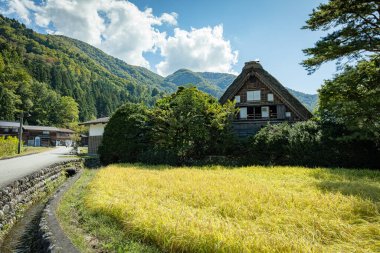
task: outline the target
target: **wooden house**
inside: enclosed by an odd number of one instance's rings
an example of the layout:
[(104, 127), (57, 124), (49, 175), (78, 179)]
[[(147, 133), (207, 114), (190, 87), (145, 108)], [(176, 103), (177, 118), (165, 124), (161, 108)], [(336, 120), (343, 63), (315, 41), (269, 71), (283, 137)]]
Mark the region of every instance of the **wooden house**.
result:
[[(56, 146), (70, 144), (72, 143), (71, 139), (74, 131), (67, 129), (48, 126), (39, 126), (23, 125), (22, 137), (24, 145), (31, 146)], [(0, 121), (0, 136), (8, 137), (9, 136), (18, 137), (18, 134), (20, 126), (20, 122)]]
[(308, 120), (312, 117), (311, 112), (288, 91), (283, 85), (264, 69), (259, 62), (253, 61), (246, 63), (241, 73), (227, 89), (220, 99), (221, 104), (225, 103), (229, 100), (234, 100), (239, 109), (239, 113), (233, 122), (233, 126), (234, 130), (238, 136), (243, 137), (255, 134), (264, 126), (269, 123), (270, 124), (285, 122), (292, 122)]

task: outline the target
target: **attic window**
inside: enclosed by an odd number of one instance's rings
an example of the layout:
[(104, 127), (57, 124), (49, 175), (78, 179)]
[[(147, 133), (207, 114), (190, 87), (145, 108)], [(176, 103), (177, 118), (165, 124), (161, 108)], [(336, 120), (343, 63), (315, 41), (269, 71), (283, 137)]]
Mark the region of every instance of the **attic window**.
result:
[(261, 91), (259, 90), (255, 90), (257, 91), (247, 91), (247, 101), (260, 101), (261, 99)]
[(235, 101), (236, 103), (240, 103), (241, 102), (240, 97), (241, 96), (235, 96)]
[(268, 93), (267, 98), (268, 102), (273, 102), (274, 101), (274, 97), (272, 93)]
[(291, 112), (286, 112), (285, 115), (288, 119), (289, 118), (291, 117)]

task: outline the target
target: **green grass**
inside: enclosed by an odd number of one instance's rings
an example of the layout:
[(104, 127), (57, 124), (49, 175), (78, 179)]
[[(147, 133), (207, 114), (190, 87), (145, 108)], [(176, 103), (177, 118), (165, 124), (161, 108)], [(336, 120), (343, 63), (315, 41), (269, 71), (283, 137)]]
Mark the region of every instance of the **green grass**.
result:
[[(74, 225), (84, 228), (85, 233), (106, 229), (112, 223), (112, 228), (107, 237), (95, 235), (99, 243), (105, 241), (109, 248), (117, 249), (119, 243), (132, 238), (139, 241), (139, 245), (144, 246), (141, 242), (149, 242), (164, 251), (209, 252), (380, 252), (380, 171), (333, 169), (309, 169), (297, 167), (259, 167), (229, 168), (217, 166), (213, 167), (176, 168), (160, 166), (122, 165), (113, 165), (95, 172), (91, 170), (82, 180), (87, 182), (76, 184), (77, 189), (73, 188), (70, 194), (73, 200), (64, 199), (62, 206), (75, 204), (75, 209), (85, 213), (89, 222)], [(84, 242), (82, 249), (88, 248)]]
[(28, 155), (33, 154), (44, 152), (49, 150), (52, 148), (46, 147), (22, 147), (22, 152), (19, 154), (8, 155), (0, 157), (0, 159), (4, 159), (13, 158), (15, 157)]

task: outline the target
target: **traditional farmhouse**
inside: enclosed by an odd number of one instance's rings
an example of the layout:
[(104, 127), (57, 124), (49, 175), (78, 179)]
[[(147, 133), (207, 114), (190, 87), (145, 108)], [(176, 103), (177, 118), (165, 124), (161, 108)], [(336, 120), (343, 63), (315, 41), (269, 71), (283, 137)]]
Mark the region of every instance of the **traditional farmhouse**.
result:
[[(72, 141), (71, 139), (74, 131), (68, 129), (46, 126), (39, 126), (23, 125), (23, 130), (22, 135), (23, 143), (28, 146), (48, 146), (71, 145)], [(0, 121), (0, 136), (13, 136), (17, 137), (20, 126), (19, 122)]]
[(103, 117), (105, 118), (100, 118), (93, 120), (81, 123), (79, 124), (81, 125), (85, 125), (89, 126), (88, 147), (88, 153), (89, 155), (93, 155), (97, 154), (97, 152), (98, 148), (101, 143), (105, 127), (109, 120), (109, 117)]
[(278, 123), (286, 121), (293, 122), (307, 120), (312, 117), (311, 112), (304, 106), (292, 95), (288, 91), (282, 84), (266, 71), (263, 68), (259, 62), (254, 61), (246, 63), (241, 73), (229, 87), (220, 99), (221, 104), (225, 103), (229, 100), (234, 100), (239, 109), (239, 113), (233, 123), (234, 130), (238, 136), (243, 137), (255, 134), (260, 128), (269, 123)]

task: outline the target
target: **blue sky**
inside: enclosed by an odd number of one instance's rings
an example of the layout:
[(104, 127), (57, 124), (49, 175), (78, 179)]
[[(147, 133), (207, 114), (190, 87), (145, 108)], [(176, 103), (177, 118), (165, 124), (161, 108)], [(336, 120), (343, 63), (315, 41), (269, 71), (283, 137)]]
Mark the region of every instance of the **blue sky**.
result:
[(324, 65), (311, 76), (299, 63), (305, 58), (301, 50), (312, 46), (324, 33), (301, 30), (309, 13), (322, 1), (290, 0), (286, 1), (276, 0), (205, 1), (195, 0), (143, 0), (126, 2), (122, 0), (79, 0), (75, 3), (69, 0), (48, 0), (44, 1), (18, 0), (0, 0), (0, 9), (3, 14), (16, 18), (30, 27), (42, 32), (62, 34), (83, 40), (128, 63), (147, 67), (160, 74), (167, 75), (180, 68), (188, 68), (195, 71), (207, 71), (239, 73), (245, 62), (259, 58), (265, 69), (286, 86), (307, 93), (315, 93), (325, 79), (331, 78), (336, 70), (334, 63)]

